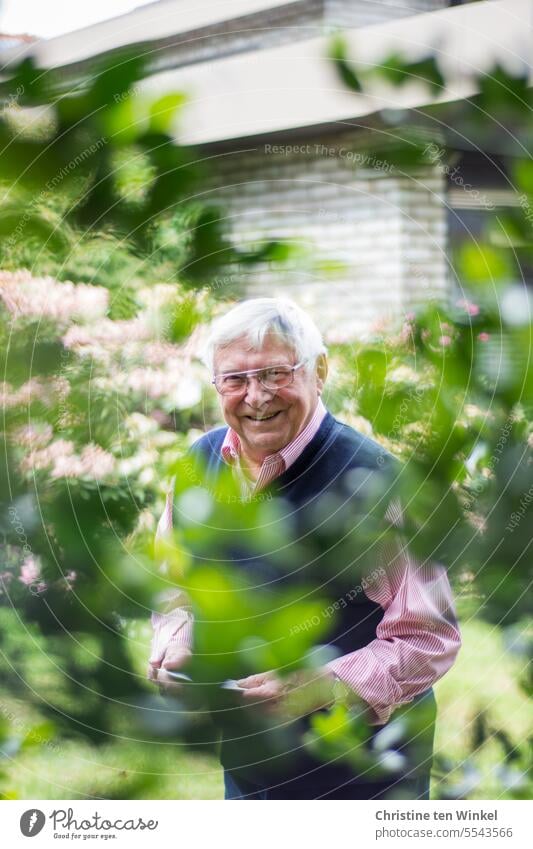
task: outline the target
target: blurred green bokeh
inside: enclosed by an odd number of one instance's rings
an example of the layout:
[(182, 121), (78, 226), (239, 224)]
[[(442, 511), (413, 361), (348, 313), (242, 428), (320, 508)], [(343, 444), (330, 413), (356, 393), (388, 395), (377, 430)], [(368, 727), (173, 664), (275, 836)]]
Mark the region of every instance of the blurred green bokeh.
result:
[[(216, 710), (220, 697), (212, 683), (263, 667), (286, 672), (306, 666), (312, 645), (328, 639), (324, 625), (303, 629), (338, 593), (339, 581), (308, 569), (298, 593), (281, 586), (273, 600), (256, 592), (219, 560), (231, 534), (246, 535), (259, 550), (284, 542), (294, 562), (310, 562), (331, 535), (354, 525), (349, 512), (328, 527), (327, 505), (311, 519), (324, 527), (303, 544), (292, 540), (269, 501), (239, 504), (232, 480), (222, 481), (215, 495), (184, 470), (183, 455), (197, 436), (216, 422), (218, 414), (197, 354), (202, 328), (225, 304), (211, 281), (222, 267), (287, 260), (291, 246), (270, 243), (245, 251), (232, 248), (217, 210), (184, 201), (199, 175), (192, 152), (177, 145), (168, 131), (185, 100), (179, 93), (152, 104), (139, 103), (131, 89), (144, 72), (139, 58), (127, 54), (120, 63), (101, 68), (83, 89), (60, 98), (53, 72), (44, 77), (27, 61), (2, 86), (3, 98), (22, 87), (21, 114), (0, 116), (5, 198), (0, 215), (0, 326), (3, 408), (0, 515), (3, 543), (0, 632), (4, 700), (0, 706), (1, 793), (22, 798), (84, 797), (115, 798), (216, 798), (221, 792), (215, 758), (216, 735), (206, 712), (168, 706), (145, 680), (149, 615), (169, 586), (185, 586), (200, 616), (195, 674)], [(526, 662), (531, 649), (530, 556), (533, 483), (531, 448), (531, 295), (522, 279), (520, 258), (533, 256), (532, 223), (516, 210), (491, 222), (484, 243), (464, 245), (455, 261), (463, 296), (451, 304), (428, 304), (372, 340), (330, 347), (334, 374), (328, 393), (328, 406), (342, 419), (370, 433), (404, 462), (393, 489), (405, 509), (404, 537), (419, 558), (437, 558), (447, 566), (458, 599), (466, 646), (457, 664), (437, 687), (441, 710), (436, 749), (434, 795), (443, 798), (525, 797), (529, 791), (524, 698), (532, 690)], [(500, 110), (517, 126), (530, 126), (531, 90), (498, 68), (479, 80), (479, 100), (489, 115)], [(362, 740), (367, 730), (347, 711), (314, 720), (310, 743), (327, 757)], [(179, 522), (171, 543), (154, 547), (155, 524), (171, 477), (176, 476), (175, 494), (201, 522)], [(395, 55), (372, 72), (400, 86), (410, 73), (437, 90), (443, 81), (433, 57), (411, 66)], [(413, 169), (423, 161), (422, 142), (408, 126), (389, 159)], [(512, 163), (517, 196), (533, 206), (533, 168), (527, 157)], [(369, 491), (358, 532), (368, 551), (384, 528), (373, 513)], [(349, 65), (338, 41), (333, 53), (345, 84), (364, 90), (365, 76)], [(490, 237), (495, 228), (512, 235), (519, 252)], [(372, 562), (370, 557), (346, 577), (352, 582)], [(94, 762), (108, 770), (95, 780)], [(355, 543), (348, 533), (343, 554)]]

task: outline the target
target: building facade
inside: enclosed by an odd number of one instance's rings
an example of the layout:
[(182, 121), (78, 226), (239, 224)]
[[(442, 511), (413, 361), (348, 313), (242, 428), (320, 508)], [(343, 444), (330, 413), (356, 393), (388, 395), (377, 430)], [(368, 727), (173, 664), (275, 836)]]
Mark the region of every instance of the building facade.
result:
[[(286, 294), (312, 311), (330, 338), (346, 340), (365, 333), (385, 320), (398, 317), (429, 298), (447, 299), (454, 286), (451, 236), (459, 242), (470, 226), (476, 228), (497, 194), (499, 205), (511, 202), (504, 172), (478, 140), (447, 139), (437, 112), (428, 117), (427, 106), (434, 105), (427, 91), (408, 86), (389, 94), (357, 95), (344, 88), (326, 56), (332, 33), (343, 29), (356, 57), (370, 65), (395, 50), (417, 58), (437, 49), (452, 79), (451, 86), (433, 99), (458, 102), (473, 95), (465, 68), (493, 60), (493, 33), (498, 27), (502, 56), (511, 43), (515, 55), (527, 54), (528, 46), (519, 44), (521, 14), (527, 16), (527, 0), (487, 0), (453, 9), (443, 0), (222, 0), (198, 7), (175, 0), (161, 0), (119, 18), (32, 46), (32, 53), (42, 67), (60, 67), (67, 88), (92, 70), (95, 58), (111, 57), (127, 47), (144, 56), (150, 71), (144, 90), (155, 97), (173, 89), (190, 93), (190, 102), (175, 132), (181, 143), (194, 144), (208, 168), (195, 197), (222, 209), (229, 237), (237, 247), (248, 249), (270, 239), (289, 241), (297, 246), (289, 263), (235, 268), (227, 279), (247, 295)], [(426, 135), (430, 158), (424, 166), (400, 167), (386, 152), (398, 132), (394, 117), (398, 110)], [(452, 171), (443, 153), (455, 145), (457, 158)], [(513, 5), (513, 15), (504, 20), (505, 3)], [(11, 50), (12, 62), (21, 58), (22, 51)], [(468, 31), (477, 37), (465, 40)]]

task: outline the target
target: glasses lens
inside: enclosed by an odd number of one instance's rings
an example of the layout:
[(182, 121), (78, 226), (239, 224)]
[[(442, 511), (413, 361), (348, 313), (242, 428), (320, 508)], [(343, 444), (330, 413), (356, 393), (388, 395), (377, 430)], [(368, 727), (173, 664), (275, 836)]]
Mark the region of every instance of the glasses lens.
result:
[(233, 374), (228, 374), (226, 375), (219, 375), (216, 379), (216, 387), (221, 394), (235, 394), (242, 391), (246, 385), (247, 381), (245, 375)]
[[(285, 366), (279, 366), (259, 371), (254, 374), (263, 387), (270, 391), (274, 391), (290, 384), (293, 379), (293, 368)], [(215, 379), (215, 384), (218, 391), (223, 395), (236, 394), (243, 392), (248, 382), (248, 377), (246, 373), (231, 373), (218, 375)]]
[(258, 376), (262, 385), (267, 389), (272, 390), (282, 388), (290, 383), (292, 379), (293, 371), (290, 367), (276, 367), (260, 372)]

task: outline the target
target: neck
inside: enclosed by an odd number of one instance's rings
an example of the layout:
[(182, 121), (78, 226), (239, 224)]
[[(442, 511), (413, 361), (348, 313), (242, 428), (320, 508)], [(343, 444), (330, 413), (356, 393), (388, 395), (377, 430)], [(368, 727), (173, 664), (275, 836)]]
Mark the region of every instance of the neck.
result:
[(243, 449), (241, 456), (241, 464), (246, 475), (256, 482), (258, 478), (263, 464), (264, 458), (259, 460), (250, 458)]
[(272, 451), (260, 452), (255, 452), (249, 448), (243, 440), (241, 440), (241, 463), (247, 473), (255, 479), (258, 477), (262, 466), (265, 459), (273, 453)]

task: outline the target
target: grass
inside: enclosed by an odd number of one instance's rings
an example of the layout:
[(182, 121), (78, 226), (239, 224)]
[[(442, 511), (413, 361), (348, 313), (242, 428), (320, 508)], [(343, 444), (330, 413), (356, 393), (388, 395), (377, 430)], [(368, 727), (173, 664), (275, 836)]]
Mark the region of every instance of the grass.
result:
[(97, 748), (84, 743), (67, 742), (59, 745), (58, 750), (51, 752), (40, 746), (33, 754), (24, 753), (14, 761), (10, 770), (10, 785), (19, 798), (32, 799), (142, 798), (147, 799), (221, 799), (223, 794), (221, 769), (214, 757), (188, 754), (167, 743), (147, 746), (131, 743), (113, 743)]
[[(97, 747), (84, 742), (64, 741), (60, 739), (21, 752), (10, 761), (4, 761), (8, 789), (22, 799), (144, 798), (149, 799), (220, 799), (223, 793), (221, 768), (213, 755), (194, 753), (182, 746), (165, 742), (142, 744), (119, 740)], [(473, 733), (475, 716), (486, 710), (491, 726), (503, 728), (514, 741), (524, 741), (530, 731), (527, 699), (515, 682), (520, 670), (519, 661), (504, 650), (500, 631), (480, 621), (468, 621), (462, 625), (463, 647), (453, 668), (435, 687), (439, 709), (435, 745), (435, 752), (460, 762), (468, 750)], [(470, 798), (498, 798), (502, 792), (494, 774), (494, 766), (502, 761), (502, 749), (495, 740), (489, 740), (476, 757), (476, 765), (482, 776), (481, 784), (470, 794)], [(36, 719), (22, 702), (3, 698), (0, 706), (5, 717), (16, 716), (16, 727), (23, 729)], [(434, 781), (432, 794), (438, 798), (438, 783)]]
[[(513, 742), (523, 743), (531, 734), (532, 727), (530, 706), (526, 694), (518, 687), (517, 680), (524, 671), (524, 663), (504, 648), (501, 630), (480, 621), (471, 620), (461, 625), (463, 646), (453, 667), (434, 688), (439, 709), (434, 751), (455, 761), (462, 762), (475, 733), (475, 719), (481, 713), (485, 712), (491, 728), (504, 730)], [(502, 762), (504, 751), (493, 735), (476, 754), (475, 764), (483, 776), (480, 785), (468, 796), (475, 799), (498, 798), (503, 791), (494, 771)], [(435, 781), (431, 792), (438, 798), (438, 787)]]

